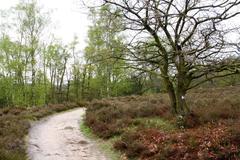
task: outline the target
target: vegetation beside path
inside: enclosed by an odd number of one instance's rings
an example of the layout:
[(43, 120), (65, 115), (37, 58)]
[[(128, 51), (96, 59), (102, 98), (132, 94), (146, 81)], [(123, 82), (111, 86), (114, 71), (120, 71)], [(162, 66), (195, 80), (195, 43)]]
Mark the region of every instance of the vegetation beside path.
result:
[[(139, 96), (133, 96), (113, 98), (92, 101), (88, 106), (85, 119), (85, 123), (81, 125), (81, 129), (87, 136), (93, 133), (104, 140), (101, 147), (109, 152), (113, 148), (121, 152), (126, 159), (133, 159), (137, 158), (142, 159), (200, 159), (239, 159), (240, 157), (240, 96), (240, 86), (210, 89), (197, 89), (188, 94), (186, 99), (193, 112), (184, 118), (172, 116), (169, 111), (168, 100), (166, 94), (159, 94)], [(0, 109), (0, 159), (9, 160), (23, 160), (27, 158), (26, 155), (25, 136), (27, 135), (31, 122), (52, 114), (85, 105), (85, 103), (78, 104), (72, 103), (58, 104), (41, 107), (26, 108), (18, 107), (4, 108)], [(119, 157), (119, 155), (113, 155), (113, 157)]]
[(169, 159), (177, 160), (186, 159), (204, 159), (208, 160), (223, 159), (228, 159), (235, 160), (240, 159), (240, 97), (240, 86), (230, 87), (210, 89), (197, 89), (189, 93), (186, 98), (188, 104), (191, 108), (192, 112), (185, 117), (179, 116), (172, 116), (169, 111), (169, 100), (165, 94), (160, 94), (141, 96), (135, 96), (112, 98), (92, 101), (87, 108), (85, 122), (97, 136), (107, 140), (112, 140), (112, 144), (115, 149), (122, 152), (127, 158), (132, 159), (152, 160)]
[(112, 143), (116, 140), (114, 139), (105, 140), (98, 137), (94, 134), (92, 129), (90, 128), (82, 121), (80, 124), (80, 129), (81, 131), (84, 135), (85, 136), (90, 139), (95, 141), (97, 146), (100, 150), (101, 151), (109, 158), (112, 160), (117, 160), (122, 159), (123, 155), (119, 151), (115, 150), (114, 149), (112, 145)]
[(18, 107), (14, 107), (4, 108), (0, 109), (0, 160), (23, 160), (27, 159), (26, 153), (26, 149), (25, 138), (28, 133), (28, 131), (31, 126), (31, 121), (35, 121), (47, 116), (55, 113), (64, 111), (79, 107), (83, 107), (84, 103), (74, 104), (76, 103), (66, 103), (64, 104), (58, 104), (50, 105), (43, 107), (34, 107), (30, 108)]

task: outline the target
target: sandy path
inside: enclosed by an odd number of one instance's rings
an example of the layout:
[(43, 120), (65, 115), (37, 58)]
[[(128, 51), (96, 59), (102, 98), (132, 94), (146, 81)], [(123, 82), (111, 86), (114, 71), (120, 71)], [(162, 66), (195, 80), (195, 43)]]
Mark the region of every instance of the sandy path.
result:
[(42, 120), (34, 125), (30, 130), (28, 142), (28, 151), (29, 159), (34, 160), (108, 160), (96, 147), (96, 143), (91, 140), (87, 138), (80, 132), (79, 127), (79, 122), (81, 121), (85, 111), (82, 107), (78, 109), (67, 112), (58, 114)]

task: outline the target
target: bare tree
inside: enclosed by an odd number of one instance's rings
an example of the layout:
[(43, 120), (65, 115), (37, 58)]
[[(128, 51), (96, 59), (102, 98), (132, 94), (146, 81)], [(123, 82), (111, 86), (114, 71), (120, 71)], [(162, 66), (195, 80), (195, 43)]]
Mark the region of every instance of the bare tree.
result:
[(205, 82), (216, 78), (239, 73), (239, 60), (234, 58), (234, 53), (228, 50), (229, 45), (226, 45), (226, 35), (236, 29), (227, 25), (228, 21), (239, 14), (240, 0), (150, 0), (103, 0), (103, 5), (110, 5), (112, 9), (117, 9), (119, 14), (124, 17), (125, 29), (130, 30), (131, 34), (136, 33), (132, 37), (128, 50), (129, 55), (124, 57), (126, 57), (135, 64), (139, 62), (148, 64), (147, 71), (153, 68), (159, 70), (164, 81), (170, 98), (172, 111), (176, 114), (180, 114), (184, 115), (189, 112), (189, 108), (186, 104), (185, 96), (188, 90), (198, 86)]

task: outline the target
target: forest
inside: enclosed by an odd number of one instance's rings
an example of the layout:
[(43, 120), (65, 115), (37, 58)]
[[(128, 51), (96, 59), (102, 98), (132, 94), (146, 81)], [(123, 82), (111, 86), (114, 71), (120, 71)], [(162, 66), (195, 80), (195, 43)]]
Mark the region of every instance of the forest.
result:
[(27, 135), (31, 126), (29, 121), (36, 121), (54, 113), (81, 107), (86, 107), (86, 114), (80, 128), (87, 135), (91, 133), (105, 141), (110, 142), (113, 150), (120, 152), (121, 159), (139, 159), (144, 160), (177, 159), (231, 159), (235, 160), (240, 159), (240, 132), (239, 128), (240, 104), (240, 30), (239, 26), (240, 14), (240, 0), (234, 0), (186, 0), (182, 1), (178, 0), (99, 0), (96, 5), (83, 3), (88, 11), (88, 18), (91, 22), (88, 31), (84, 50), (79, 50), (78, 46), (82, 37), (75, 35), (67, 44), (55, 36), (51, 31), (52, 25), (51, 12), (44, 10), (35, 0), (23, 1), (7, 10), (0, 10), (0, 137), (0, 159), (9, 160), (25, 160), (27, 153), (23, 137)]
[[(160, 27), (158, 23), (150, 21), (148, 25), (142, 24), (142, 19), (131, 20), (128, 14), (122, 16), (121, 9), (117, 9), (110, 4), (90, 9), (89, 17), (92, 22), (88, 32), (87, 45), (84, 51), (80, 51), (76, 49), (79, 37), (75, 36), (71, 42), (64, 44), (48, 32), (51, 21), (49, 12), (44, 11), (38, 6), (37, 2), (28, 3), (24, 2), (9, 10), (1, 12), (1, 37), (0, 41), (1, 61), (1, 87), (0, 102), (1, 106), (28, 106), (41, 105), (51, 103), (60, 103), (64, 101), (77, 101), (85, 99), (90, 100), (95, 98), (114, 97), (134, 94), (155, 93), (170, 91), (169, 87), (178, 90), (182, 87), (184, 94), (188, 90), (206, 82), (210, 86), (224, 86), (237, 84), (239, 80), (238, 72), (239, 58), (238, 42), (234, 43), (230, 40), (225, 42), (225, 38), (231, 33), (238, 34), (235, 26), (228, 28), (216, 28), (231, 18), (237, 16), (237, 13), (224, 13), (228, 11), (221, 11), (212, 17), (204, 17), (196, 23), (196, 27), (194, 27), (194, 17), (187, 20), (178, 19), (180, 24), (176, 26), (175, 21), (170, 21), (168, 25), (176, 28), (165, 30), (164, 26)], [(168, 56), (167, 71), (166, 76), (163, 75), (162, 56), (165, 54), (158, 50), (161, 48), (166, 52), (172, 52)], [(150, 36), (145, 32), (157, 32), (157, 29), (162, 30), (166, 35), (156, 37), (155, 34)], [(183, 78), (177, 77), (176, 73), (180, 68), (183, 69)], [(181, 78), (186, 85), (185, 87), (176, 86)], [(172, 35), (173, 30), (183, 33), (182, 38), (180, 33), (176, 33), (177, 39)], [(186, 66), (180, 67), (180, 55), (184, 56), (182, 62)], [(185, 38), (186, 47), (178, 41)], [(224, 77), (230, 74), (230, 77), (214, 80), (218, 77)], [(227, 6), (229, 9), (236, 8), (237, 4), (232, 6)], [(194, 43), (192, 42), (194, 37), (199, 39)], [(183, 46), (184, 53), (174, 53), (181, 52)], [(215, 8), (222, 8), (221, 4)], [(165, 77), (167, 76), (169, 79), (169, 84)], [(154, 44), (158, 42), (161, 47)], [(174, 15), (172, 19), (177, 19)], [(144, 37), (140, 38), (141, 33)], [(207, 9), (212, 6), (206, 6)], [(189, 1), (188, 5), (192, 5)], [(156, 31), (152, 30), (156, 27)], [(218, 18), (222, 15), (223, 18)], [(198, 34), (195, 32), (202, 32)], [(189, 44), (191, 47), (187, 48)], [(141, 10), (141, 8), (135, 8)]]
[(89, 16), (93, 23), (89, 30), (87, 41), (87, 45), (83, 53), (75, 48), (78, 43), (78, 38), (76, 35), (69, 44), (64, 44), (52, 35), (46, 32), (50, 23), (49, 14), (42, 11), (35, 1), (31, 3), (22, 3), (13, 8), (9, 11), (2, 11), (1, 36), (0, 46), (1, 52), (1, 86), (0, 103), (2, 107), (7, 106), (37, 106), (52, 103), (60, 103), (66, 101), (77, 101), (87, 99), (99, 98), (135, 94), (141, 94), (147, 91), (152, 92), (159, 92), (160, 88), (158, 84), (154, 85), (151, 79), (159, 82), (159, 78), (154, 74), (137, 72), (129, 66), (125, 60), (113, 58), (113, 56), (121, 55), (125, 47), (124, 38), (120, 33), (122, 28), (119, 19), (110, 24), (111, 31), (105, 27), (108, 23), (108, 11), (109, 7), (104, 7), (99, 11), (92, 10)]

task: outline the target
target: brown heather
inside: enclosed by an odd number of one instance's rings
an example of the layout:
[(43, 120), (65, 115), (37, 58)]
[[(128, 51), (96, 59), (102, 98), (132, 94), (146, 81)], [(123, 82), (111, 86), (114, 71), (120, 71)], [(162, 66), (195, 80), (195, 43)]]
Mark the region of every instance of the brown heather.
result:
[(122, 97), (98, 100), (95, 100), (90, 103), (87, 109), (85, 122), (93, 131), (97, 135), (102, 138), (109, 139), (113, 138), (116, 139), (113, 144), (114, 148), (120, 151), (130, 158), (136, 158), (144, 160), (162, 160), (160, 159), (177, 160), (199, 159), (204, 160), (224, 160), (222, 159), (236, 160), (240, 159), (240, 85), (235, 87), (215, 88), (200, 88), (190, 91), (186, 98), (192, 112), (182, 119), (171, 115), (169, 111), (168, 97), (164, 94)]

